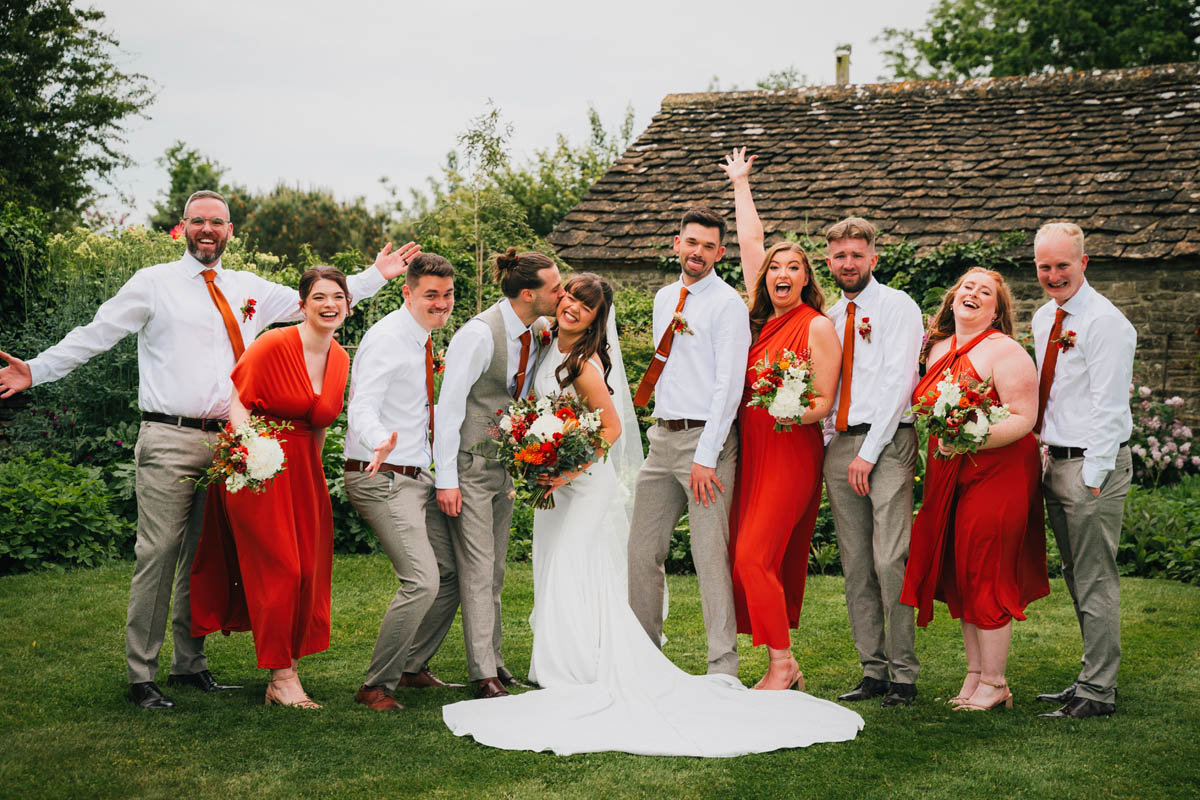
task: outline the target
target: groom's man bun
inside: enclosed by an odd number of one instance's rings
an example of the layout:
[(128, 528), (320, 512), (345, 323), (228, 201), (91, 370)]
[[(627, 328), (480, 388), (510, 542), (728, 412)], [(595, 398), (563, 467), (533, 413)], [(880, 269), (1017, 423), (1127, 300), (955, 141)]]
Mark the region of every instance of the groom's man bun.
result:
[(439, 277), (454, 277), (455, 273), (453, 265), (445, 258), (434, 253), (421, 252), (409, 264), (405, 276), (405, 283), (411, 287), (416, 287), (421, 277), (427, 275)]
[(516, 247), (509, 247), (506, 252), (495, 256), (495, 280), (499, 283), (504, 296), (510, 298), (517, 298), (523, 289), (539, 289), (545, 283), (539, 274), (541, 270), (557, 266), (555, 262), (544, 254), (530, 251), (517, 254)]

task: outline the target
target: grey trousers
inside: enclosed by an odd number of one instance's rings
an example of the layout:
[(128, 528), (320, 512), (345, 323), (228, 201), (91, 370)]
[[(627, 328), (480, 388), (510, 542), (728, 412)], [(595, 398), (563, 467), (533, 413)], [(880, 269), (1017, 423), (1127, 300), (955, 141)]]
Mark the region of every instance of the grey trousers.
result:
[(427, 471), (414, 478), (390, 472), (379, 472), (373, 477), (362, 471), (346, 471), (345, 476), (346, 493), (351, 503), (373, 529), (401, 584), (385, 613), (364, 683), (394, 689), (404, 672), (415, 673), (425, 668), (449, 630), (459, 603), (458, 577), (446, 518), (438, 508), (433, 480)]
[(462, 511), (457, 518), (449, 518), (451, 535), (457, 567), (469, 680), (473, 681), (496, 676), (498, 668), (504, 665), (501, 653), (501, 597), (514, 501), (509, 496), (513, 483), (501, 465), (477, 454), (460, 451), (458, 457), (459, 488), (462, 496)]
[(200, 478), (212, 460), (212, 451), (204, 444), (215, 442), (217, 434), (154, 422), (141, 422), (135, 452), (138, 515), (134, 572), (132, 577), (126, 627), (126, 654), (129, 683), (155, 681), (174, 586), (172, 621), (173, 647), (170, 674), (189, 674), (208, 669), (203, 650), (204, 637), (191, 637), (190, 571), (202, 530), (205, 490), (197, 490), (191, 480)]
[(909, 549), (913, 519), (913, 490), (916, 461), (916, 436), (913, 427), (899, 428), (890, 443), (884, 448), (869, 477), (870, 492), (866, 497), (857, 495), (848, 483), (847, 470), (859, 451), (866, 434), (836, 434), (826, 449), (823, 471), (835, 526), (845, 583), (846, 602), (852, 634), (865, 678), (914, 684), (920, 667), (914, 648), (914, 609), (899, 602)]
[(1131, 453), (1127, 445), (1118, 451), (1114, 469), (1105, 480), (1098, 498), (1082, 482), (1083, 459), (1048, 459), (1043, 474), (1043, 486), (1048, 518), (1061, 554), (1064, 578), (1075, 607), (1083, 645), (1082, 667), (1074, 685), (1077, 696), (1107, 703), (1114, 703), (1121, 652), (1120, 639), (1120, 590), (1116, 559), (1123, 519), (1124, 504), (1132, 479)]
[(654, 644), (660, 647), (663, 623), (664, 566), (673, 530), (685, 509), (689, 513), (691, 549), (699, 583), (708, 645), (708, 673), (737, 674), (736, 620), (729, 555), (729, 506), (733, 497), (738, 447), (736, 429), (731, 429), (718, 458), (716, 473), (725, 490), (708, 507), (696, 502), (688, 484), (695, 450), (703, 428), (672, 431), (655, 424), (648, 432), (651, 450), (636, 480), (634, 509), (628, 545), (630, 606)]

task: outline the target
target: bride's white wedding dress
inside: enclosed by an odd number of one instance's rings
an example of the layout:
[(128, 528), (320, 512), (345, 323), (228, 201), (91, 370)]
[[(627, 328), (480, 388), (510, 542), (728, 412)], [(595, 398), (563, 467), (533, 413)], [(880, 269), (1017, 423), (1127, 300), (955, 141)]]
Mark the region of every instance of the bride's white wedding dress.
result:
[[(511, 750), (552, 751), (560, 755), (599, 751), (620, 751), (638, 754), (723, 757), (853, 739), (864, 723), (856, 712), (797, 691), (752, 691), (729, 675), (690, 675), (680, 670), (655, 647), (628, 606), (626, 545), (628, 536), (625, 493), (611, 462), (605, 460), (554, 493), (556, 508), (535, 513), (533, 544), (534, 583), (533, 646), (529, 677), (544, 688), (506, 697), (458, 702), (443, 708), (443, 720), (456, 735), (470, 735), (484, 745)], [(540, 397), (560, 391), (553, 373), (564, 356), (553, 346), (535, 374), (535, 391)], [(600, 368), (594, 361), (584, 369)]]

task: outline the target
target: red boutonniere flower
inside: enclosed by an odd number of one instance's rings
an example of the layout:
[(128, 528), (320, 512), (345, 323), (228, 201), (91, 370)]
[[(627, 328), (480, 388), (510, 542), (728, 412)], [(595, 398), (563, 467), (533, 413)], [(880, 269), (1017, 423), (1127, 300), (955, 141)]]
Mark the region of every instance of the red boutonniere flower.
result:
[(694, 331), (690, 327), (686, 319), (681, 312), (674, 314), (671, 325), (676, 334), (685, 334), (694, 335)]
[(240, 309), (242, 316), (242, 323), (252, 319), (256, 311), (256, 300), (249, 297)]
[(177, 224), (169, 231), (169, 235), (175, 240), (178, 240), (182, 234), (183, 230), (182, 224)]
[(434, 352), (432, 357), (433, 365), (433, 370), (435, 374), (442, 374), (445, 369), (445, 357), (446, 353), (445, 349), (441, 349)]
[(856, 327), (859, 334), (868, 344), (871, 340), (871, 334), (872, 328), (870, 322), (870, 318), (864, 316)]
[(542, 329), (539, 334), (539, 344), (542, 346), (548, 346), (552, 339), (552, 335), (549, 329)]
[(1054, 342), (1060, 351), (1065, 351), (1070, 349), (1075, 346), (1077, 334), (1072, 329), (1061, 333), (1060, 337)]

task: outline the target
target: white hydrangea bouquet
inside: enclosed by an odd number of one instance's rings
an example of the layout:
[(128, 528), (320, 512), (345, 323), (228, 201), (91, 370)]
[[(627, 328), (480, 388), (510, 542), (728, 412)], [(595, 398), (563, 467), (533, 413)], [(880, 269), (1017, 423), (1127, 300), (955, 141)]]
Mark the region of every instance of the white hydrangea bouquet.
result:
[[(941, 381), (913, 406), (912, 413), (927, 416), (929, 432), (956, 455), (977, 452), (988, 439), (991, 426), (1010, 416), (1009, 410), (991, 397), (991, 378), (981, 382), (966, 375), (955, 376), (947, 369)], [(934, 452), (939, 457), (946, 457), (939, 451)]]
[(278, 431), (291, 429), (290, 423), (273, 422), (252, 415), (234, 430), (228, 426), (219, 433), (217, 441), (212, 447), (214, 451), (212, 464), (197, 484), (202, 487), (221, 480), (230, 493), (235, 493), (246, 487), (256, 493), (261, 493), (270, 481), (284, 469), (286, 459), (282, 446), (278, 440)]
[(789, 431), (799, 420), (805, 411), (815, 406), (816, 393), (813, 386), (812, 366), (810, 352), (806, 349), (798, 355), (785, 349), (778, 359), (772, 363), (768, 355), (753, 366), (758, 376), (751, 388), (752, 395), (746, 406), (763, 408), (775, 419), (774, 430), (778, 432)]
[(546, 493), (549, 487), (538, 479), (553, 478), (579, 469), (601, 457), (606, 457), (609, 444), (600, 434), (601, 426), (600, 411), (588, 409), (576, 395), (558, 392), (547, 397), (520, 400), (497, 412), (499, 422), (489, 430), (498, 447), (498, 456), (517, 486), (530, 490), (534, 508), (549, 509), (554, 507), (554, 495)]

